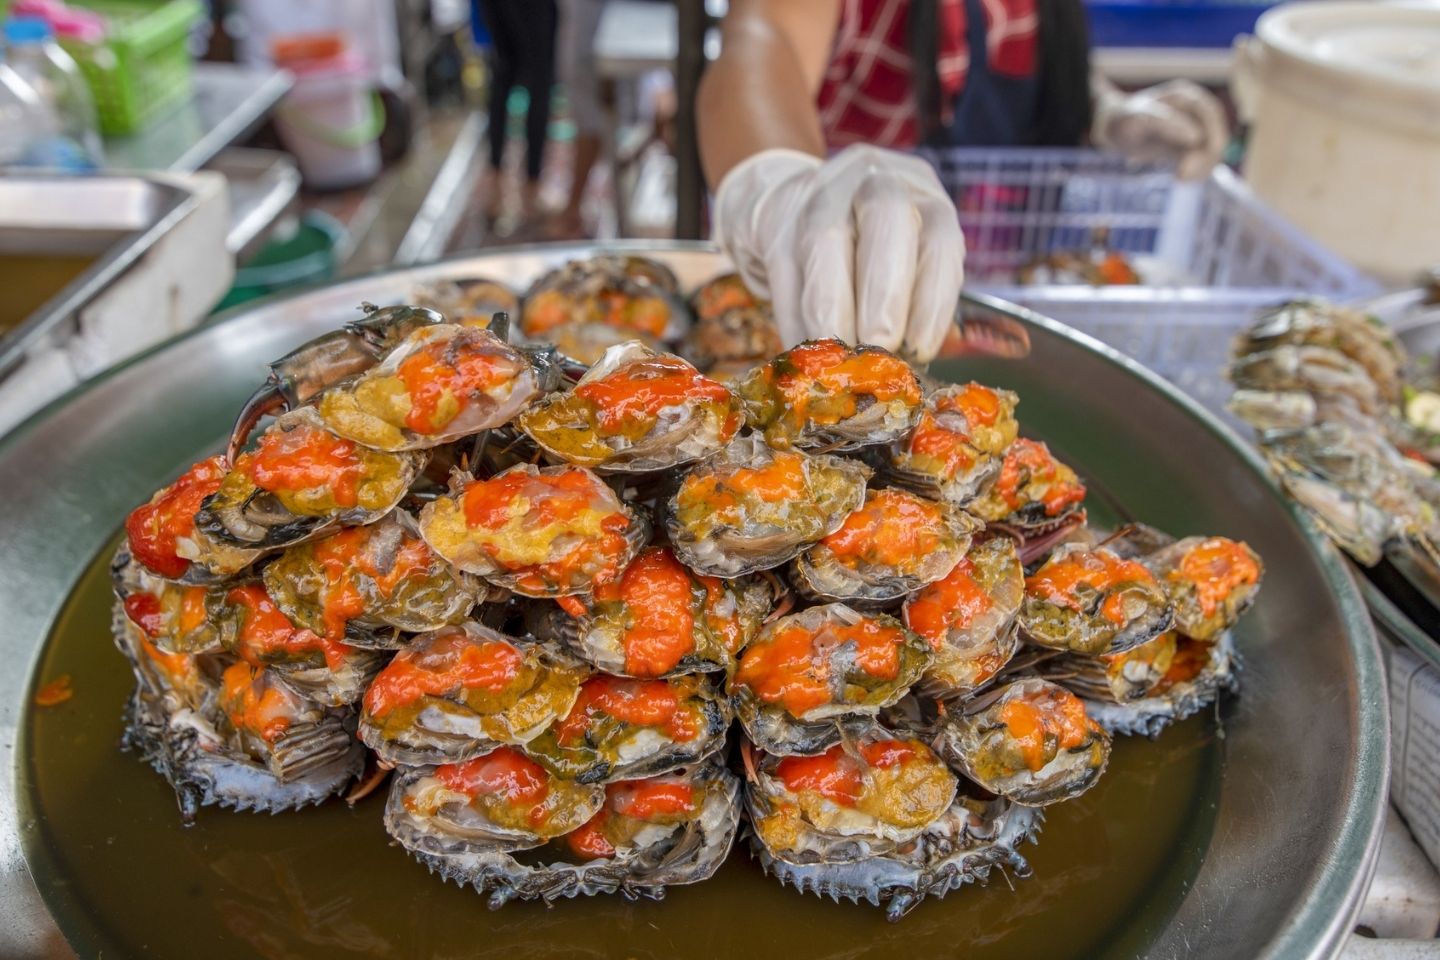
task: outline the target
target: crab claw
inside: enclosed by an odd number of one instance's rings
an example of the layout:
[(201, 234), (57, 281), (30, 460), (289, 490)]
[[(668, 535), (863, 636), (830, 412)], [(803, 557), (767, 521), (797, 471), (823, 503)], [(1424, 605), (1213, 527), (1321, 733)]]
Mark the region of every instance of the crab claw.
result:
[(496, 311), (492, 316), (487, 329), (499, 339), (508, 343), (510, 327), (510, 317), (508, 313), (504, 311)]
[(363, 304), (366, 316), (360, 320), (345, 323), (344, 330), (360, 339), (378, 354), (388, 352), (410, 333), (422, 327), (446, 322), (445, 317), (436, 311), (421, 307), (397, 306), (378, 308), (371, 304)]
[(233, 426), (226, 452), (226, 463), (233, 466), (256, 424), (264, 417), (284, 409), (287, 405), (287, 399), (283, 389), (277, 380), (271, 379), (251, 396), (243, 406)]

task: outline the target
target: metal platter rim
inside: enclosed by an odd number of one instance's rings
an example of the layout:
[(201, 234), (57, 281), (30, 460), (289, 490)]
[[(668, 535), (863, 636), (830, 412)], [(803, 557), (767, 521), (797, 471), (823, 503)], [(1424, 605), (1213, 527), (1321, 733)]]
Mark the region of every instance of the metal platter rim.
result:
[[(1272, 498), (1301, 529), (1337, 602), (1359, 692), (1354, 734), (1358, 748), (1344, 816), (1329, 843), (1326, 868), (1298, 907), (1286, 917), (1278, 918), (1262, 956), (1287, 960), (1331, 955), (1344, 942), (1377, 857), (1388, 779), (1387, 716), (1378, 644), (1350, 570), (1314, 526), (1274, 489), (1258, 457), (1235, 434), (1174, 387), (1111, 348), (1050, 319), (986, 296), (970, 295), (971, 302), (1012, 315), (1080, 345), (1134, 377), (1179, 408), (1238, 456), (1266, 486)], [(484, 273), (486, 264), (499, 255), (529, 254), (557, 262), (602, 251), (658, 255), (714, 256), (717, 274), (726, 266), (710, 244), (629, 242), (603, 245), (531, 245), (460, 256), (421, 267), (384, 271), (242, 305), (206, 326), (165, 342), (58, 399), (20, 428), (0, 440), (0, 465), (20, 443), (63, 409), (138, 364), (184, 340), (252, 314), (328, 292), (333, 296), (385, 282), (395, 284), (460, 274), (465, 266)], [(39, 910), (44, 914), (34, 936), (34, 955), (53, 955), (59, 933), (30, 881), (21, 848), (17, 801), (22, 787), (16, 731), (37, 660), (54, 619), (53, 613), (44, 621), (19, 642), (33, 647), (14, 649), (16, 634), (24, 634), (25, 609), (20, 611), (10, 630), (13, 660), (28, 663), (26, 670), (0, 671), (0, 726), (10, 735), (0, 739), (0, 762), (8, 770), (0, 779), (0, 915), (17, 916)], [(75, 569), (63, 584), (67, 595), (80, 573)], [(19, 589), (0, 582), (0, 593)], [(1222, 923), (1224, 918), (1207, 918), (1207, 922)]]

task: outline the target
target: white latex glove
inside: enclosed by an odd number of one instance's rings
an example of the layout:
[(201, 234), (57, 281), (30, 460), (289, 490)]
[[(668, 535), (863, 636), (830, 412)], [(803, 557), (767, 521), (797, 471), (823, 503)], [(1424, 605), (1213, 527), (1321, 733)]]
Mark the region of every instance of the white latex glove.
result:
[(716, 191), (715, 235), (752, 291), (771, 300), (781, 337), (788, 346), (806, 339), (830, 337), (882, 346), (923, 364), (933, 358), (954, 321), (963, 275), (965, 244), (954, 205), (930, 166), (916, 157), (867, 146), (852, 146), (826, 162), (799, 151), (772, 149), (751, 156), (727, 174)]
[(1175, 161), (1182, 179), (1197, 180), (1207, 176), (1220, 159), (1229, 137), (1225, 113), (1218, 99), (1202, 87), (1188, 80), (1178, 79), (1128, 95), (1112, 87), (1098, 92), (1092, 131), (1092, 141), (1099, 147), (1117, 151), (1139, 162)]

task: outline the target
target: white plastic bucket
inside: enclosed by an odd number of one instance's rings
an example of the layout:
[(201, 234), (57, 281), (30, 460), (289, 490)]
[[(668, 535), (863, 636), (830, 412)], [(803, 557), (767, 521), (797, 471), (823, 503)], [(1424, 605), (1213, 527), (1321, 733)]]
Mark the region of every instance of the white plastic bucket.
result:
[(384, 123), (384, 112), (370, 80), (355, 64), (341, 59), (332, 67), (316, 67), (297, 74), (295, 84), (276, 114), (277, 129), (288, 150), (294, 154), (306, 185), (312, 189), (331, 190), (357, 186), (371, 181), (381, 170), (381, 156), (378, 139)]
[(1412, 282), (1420, 271), (1440, 264), (1440, 4), (1428, 3), (1337, 2), (1289, 3), (1270, 10), (1258, 20), (1255, 36), (1237, 39), (1233, 91), (1241, 112), (1253, 125), (1243, 173), (1257, 194), (1276, 210), (1344, 258), (1394, 283)]

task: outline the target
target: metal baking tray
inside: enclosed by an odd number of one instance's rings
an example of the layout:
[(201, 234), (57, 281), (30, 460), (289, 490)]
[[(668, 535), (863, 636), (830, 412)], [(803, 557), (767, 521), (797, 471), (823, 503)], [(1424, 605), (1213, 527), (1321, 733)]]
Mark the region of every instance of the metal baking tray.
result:
[(94, 261), (16, 326), (0, 336), (0, 379), (20, 363), (28, 350), (48, 337), (61, 338), (72, 331), (74, 316), (148, 251), (166, 232), (187, 215), (197, 202), (189, 191), (175, 185), (137, 176), (64, 177), (0, 171), (0, 254), (82, 256)]
[[(1084, 951), (1091, 957), (1238, 957), (1289, 960), (1335, 956), (1349, 934), (1378, 855), (1388, 782), (1388, 721), (1378, 645), (1356, 586), (1338, 552), (1269, 484), (1261, 461), (1236, 436), (1176, 389), (1111, 349), (1052, 321), (996, 301), (971, 297), (966, 309), (997, 310), (1027, 323), (1033, 350), (1027, 361), (949, 360), (931, 367), (937, 378), (986, 380), (1019, 391), (1026, 430), (1043, 438), (1067, 438), (1061, 454), (1077, 466), (1104, 500), (1177, 534), (1208, 532), (1245, 537), (1267, 561), (1266, 585), (1236, 637), (1246, 663), (1243, 695), (1223, 707), (1214, 763), (1196, 791), (1182, 842), (1162, 853), (1164, 870), (1142, 883), (1141, 899)], [(29, 686), (47, 637), (86, 565), (109, 543), (125, 513), (189, 462), (220, 444), (237, 404), (261, 381), (267, 361), (354, 315), (357, 303), (402, 301), (419, 281), (485, 275), (523, 287), (542, 269), (598, 251), (589, 246), (554, 246), (493, 253), (352, 280), (246, 307), (96, 378), (0, 443), (0, 607), (7, 617), (0, 648), (9, 666), (0, 676), (0, 954), (20, 958), (67, 956), (66, 942), (94, 943), (81, 929), (107, 923), (51, 879), (42, 900), (29, 867), (38, 827), (18, 802), (32, 794), (17, 751)], [(778, 924), (810, 923), (789, 960), (822, 953), (821, 942), (855, 932), (827, 956), (915, 956), (909, 940), (925, 931), (775, 889), (762, 903), (717, 905), (707, 928), (674, 930), (669, 906), (610, 902), (591, 907), (594, 926), (575, 931), (571, 902), (546, 911), (487, 913), (475, 897), (463, 934), (475, 950), (503, 955), (502, 941), (529, 955), (604, 955), (603, 943), (626, 943), (627, 954), (649, 956), (743, 952), (760, 959), (778, 950), (756, 915)], [(425, 910), (417, 904), (415, 932), (375, 927), (344, 914), (347, 877), (337, 875), (322, 895), (325, 919), (363, 930), (364, 955), (410, 955), (425, 941)], [(725, 268), (718, 254), (701, 245), (616, 244), (607, 248), (662, 257), (689, 288)], [(945, 928), (947, 899), (931, 914), (936, 956), (963, 949), (972, 931)], [(194, 863), (173, 863), (175, 869), (200, 869), (226, 852), (195, 836)], [(161, 925), (186, 903), (145, 903), (144, 915)], [(402, 888), (439, 881), (403, 862)], [(146, 885), (144, 872), (123, 871), (95, 882)], [(339, 955), (309, 938), (285, 954)], [(277, 935), (291, 919), (282, 905), (262, 922)], [(1038, 913), (1021, 882), (1008, 902)], [(105, 787), (95, 784), (94, 816), (106, 817)], [(285, 881), (262, 871), (257, 882), (267, 890)], [(426, 885), (424, 898), (460, 895)], [(106, 638), (97, 638), (97, 657), (113, 655)], [(677, 902), (706, 891), (676, 891)]]

